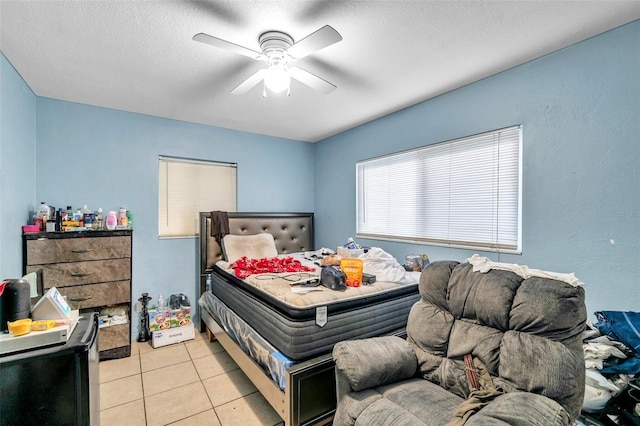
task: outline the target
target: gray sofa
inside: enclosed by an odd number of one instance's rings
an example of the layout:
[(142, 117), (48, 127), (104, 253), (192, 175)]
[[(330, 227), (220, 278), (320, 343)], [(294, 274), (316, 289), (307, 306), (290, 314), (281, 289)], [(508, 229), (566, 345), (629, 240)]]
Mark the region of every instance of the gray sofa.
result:
[[(336, 364), (337, 408), (334, 425), (527, 425), (570, 425), (578, 416), (583, 402), (585, 374), (581, 335), (586, 321), (583, 288), (553, 279), (534, 277), (524, 279), (510, 271), (492, 269), (485, 273), (473, 271), (472, 264), (447, 261), (431, 263), (422, 273), (419, 286), (421, 298), (413, 307), (408, 319), (406, 340), (392, 336), (341, 342), (335, 345), (333, 355)], [(467, 371), (474, 377), (480, 376), (480, 386), (471, 387)], [(465, 356), (474, 362), (465, 371)]]

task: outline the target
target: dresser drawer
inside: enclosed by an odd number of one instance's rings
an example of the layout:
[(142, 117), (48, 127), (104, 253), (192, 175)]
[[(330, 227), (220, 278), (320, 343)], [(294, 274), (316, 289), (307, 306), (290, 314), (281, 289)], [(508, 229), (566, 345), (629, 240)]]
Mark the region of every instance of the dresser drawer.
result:
[(130, 281), (120, 281), (114, 282), (57, 288), (62, 295), (67, 297), (67, 301), (72, 309), (80, 309), (97, 308), (120, 304), (129, 304), (131, 299), (130, 288)]
[(121, 324), (99, 328), (98, 349), (100, 352), (111, 349), (130, 345), (130, 322), (125, 324)]
[(127, 236), (118, 236), (116, 237), (99, 237), (67, 238), (53, 239), (45, 238), (26, 241), (27, 261), (29, 265), (38, 265), (63, 262), (73, 262), (104, 259), (131, 258), (131, 238)]
[(28, 273), (43, 269), (43, 282), (45, 288), (75, 286), (93, 283), (130, 280), (131, 276), (131, 259), (127, 258), (125, 259), (113, 259), (107, 260), (65, 263), (61, 263), (44, 265), (33, 265), (27, 266), (26, 271)]

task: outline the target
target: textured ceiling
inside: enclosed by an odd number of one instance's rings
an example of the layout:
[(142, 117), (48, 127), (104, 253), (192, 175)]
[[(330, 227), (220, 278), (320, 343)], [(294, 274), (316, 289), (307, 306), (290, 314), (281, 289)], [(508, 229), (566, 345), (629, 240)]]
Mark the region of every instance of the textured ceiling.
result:
[[(87, 0), (66, 1), (0, 0), (0, 49), (37, 95), (46, 97), (273, 136), (314, 142), (544, 55), (640, 18), (640, 1), (291, 1)], [(342, 35), (343, 40), (294, 63), (336, 85), (337, 89), (326, 96), (294, 81), (290, 96), (270, 95), (265, 99), (260, 84), (241, 96), (229, 92), (264, 63), (191, 40), (200, 31), (258, 51), (258, 36), (268, 30), (286, 31), (296, 41), (329, 24)]]

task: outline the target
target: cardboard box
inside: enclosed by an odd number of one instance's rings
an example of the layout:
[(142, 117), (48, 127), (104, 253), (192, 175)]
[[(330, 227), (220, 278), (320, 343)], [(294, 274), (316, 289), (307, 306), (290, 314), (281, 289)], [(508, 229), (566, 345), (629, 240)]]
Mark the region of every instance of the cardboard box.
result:
[(171, 316), (170, 321), (171, 327), (178, 327), (185, 326), (191, 324), (191, 308), (182, 306), (180, 309), (171, 310)]
[(170, 312), (170, 324), (171, 328), (179, 327), (179, 316), (182, 316), (182, 310), (180, 309), (172, 309)]
[(195, 331), (193, 323), (189, 323), (191, 324), (174, 328), (169, 328), (165, 330), (160, 330), (152, 332), (152, 347), (157, 348), (194, 339), (195, 335)]
[(170, 319), (172, 315), (168, 309), (160, 309), (154, 308), (148, 310), (149, 321), (149, 329), (151, 332), (160, 330), (164, 330), (171, 327)]

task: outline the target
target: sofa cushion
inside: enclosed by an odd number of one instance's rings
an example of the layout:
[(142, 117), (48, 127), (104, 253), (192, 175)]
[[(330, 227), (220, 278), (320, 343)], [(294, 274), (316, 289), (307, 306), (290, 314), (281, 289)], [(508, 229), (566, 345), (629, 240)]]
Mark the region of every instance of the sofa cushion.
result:
[[(549, 426), (570, 424), (570, 420), (568, 414), (562, 407), (562, 406), (553, 400), (533, 393), (521, 392), (514, 392), (501, 395), (468, 419), (464, 426), (537, 426), (542, 425)], [(513, 409), (518, 406), (517, 410)]]
[[(573, 404), (572, 400), (575, 396), (575, 390), (580, 386), (584, 387), (584, 382), (579, 379), (584, 372), (583, 356), (579, 356), (576, 360), (576, 354), (561, 343), (542, 337), (521, 332), (509, 331), (504, 334), (500, 350), (500, 366), (499, 375), (495, 380), (496, 384), (507, 390), (519, 390), (529, 392), (535, 392), (555, 400), (564, 405)], [(542, 353), (547, 356), (541, 357), (531, 355)]]
[(389, 385), (377, 387), (360, 392), (351, 392), (341, 399), (333, 421), (334, 425), (345, 425), (349, 424), (366, 425), (384, 424), (398, 426), (405, 426), (425, 425), (442, 426), (453, 416), (457, 407), (463, 400), (453, 395), (442, 388), (430, 382), (420, 379), (411, 379)]

